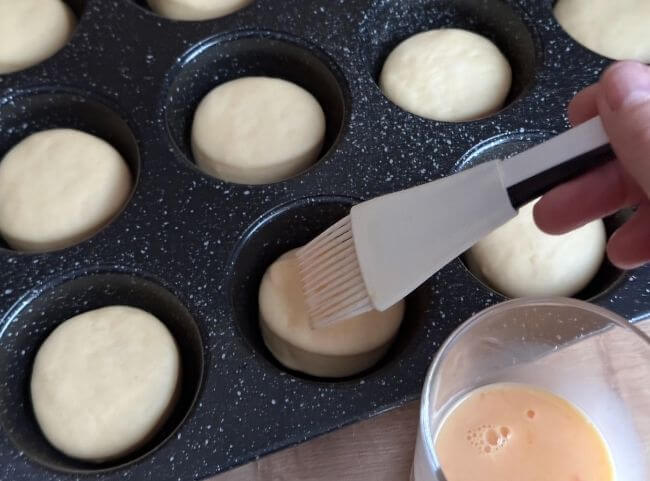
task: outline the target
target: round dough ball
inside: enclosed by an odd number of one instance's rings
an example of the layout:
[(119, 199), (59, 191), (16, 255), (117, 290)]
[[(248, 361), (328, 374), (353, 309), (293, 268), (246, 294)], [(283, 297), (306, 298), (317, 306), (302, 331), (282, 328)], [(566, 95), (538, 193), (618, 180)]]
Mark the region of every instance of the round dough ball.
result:
[(635, 60), (646, 63), (650, 63), (650, 2), (646, 0), (558, 0), (554, 8), (554, 13), (558, 22), (571, 37), (585, 47), (603, 56), (619, 60)]
[(253, 0), (146, 0), (153, 11), (165, 17), (176, 20), (206, 20), (225, 16), (243, 8), (251, 4)]
[(12, 73), (37, 64), (53, 55), (67, 43), (73, 32), (76, 25), (76, 17), (67, 5), (61, 0), (0, 0), (0, 74)]
[(124, 306), (110, 306), (78, 315), (59, 325), (42, 344), (35, 358), (31, 380), (31, 393), (33, 409), (39, 426), (50, 443), (68, 456), (93, 462), (105, 462), (125, 455), (139, 448), (151, 438), (167, 419), (173, 408), (179, 391), (180, 359), (176, 343), (167, 328), (154, 316), (140, 309)]
[(475, 33), (458, 29), (439, 29), (416, 34), (399, 44), (386, 59), (380, 77), (380, 86), (385, 95), (393, 102), (405, 110), (425, 118), (442, 121), (467, 121), (484, 117), (499, 110), (502, 106), (510, 90), (512, 75), (509, 63), (497, 47), (489, 40)]
[(309, 318), (300, 283), (298, 267), (294, 249), (282, 256), (270, 266), (263, 277), (259, 293), (260, 325), (265, 344), (277, 360), (288, 368), (315, 376), (332, 378), (349, 376), (360, 372), (374, 365), (388, 350), (401, 324), (405, 308), (403, 300), (383, 312), (373, 311), (322, 328), (312, 329), (309, 322)]
[(200, 103), (195, 113), (192, 128), (192, 149), (197, 164), (209, 174), (226, 181), (245, 184), (263, 184), (283, 180), (300, 172), (316, 161), (322, 147), (326, 129), (325, 115), (319, 103), (309, 92), (290, 82), (276, 78), (260, 77), (245, 77), (224, 83), (211, 91)]
[(541, 231), (533, 220), (533, 202), (521, 208), (516, 217), (487, 236), (472, 247), (467, 254), (468, 263), (472, 271), (495, 289), (508, 297), (555, 296), (572, 296), (588, 285), (598, 271), (603, 261), (606, 245), (606, 232), (602, 219), (592, 222), (574, 231), (561, 235), (549, 235)]
[(132, 180), (128, 166), (118, 152), (105, 141), (87, 133), (70, 129), (53, 129), (32, 134), (13, 147), (0, 162), (0, 234), (13, 249), (28, 251), (46, 251), (67, 247), (88, 238), (106, 224), (121, 208), (127, 200), (132, 188)]

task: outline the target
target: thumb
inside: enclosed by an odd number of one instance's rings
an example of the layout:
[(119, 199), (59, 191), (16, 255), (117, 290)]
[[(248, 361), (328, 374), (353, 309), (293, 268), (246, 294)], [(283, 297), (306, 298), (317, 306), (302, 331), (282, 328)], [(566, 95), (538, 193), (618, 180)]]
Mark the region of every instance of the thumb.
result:
[(621, 62), (615, 64), (606, 71), (601, 79), (597, 102), (598, 110), (610, 139), (611, 144), (621, 165), (639, 185), (650, 199), (650, 67), (636, 62)]

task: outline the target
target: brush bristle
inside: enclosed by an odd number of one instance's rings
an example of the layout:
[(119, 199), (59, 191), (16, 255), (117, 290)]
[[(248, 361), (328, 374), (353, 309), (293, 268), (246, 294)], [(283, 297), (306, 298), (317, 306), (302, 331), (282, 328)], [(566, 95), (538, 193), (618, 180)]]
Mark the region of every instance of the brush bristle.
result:
[(339, 221), (298, 251), (297, 256), (303, 291), (312, 327), (317, 328), (339, 321), (345, 320), (373, 309), (358, 262), (351, 227), (351, 220), (349, 216)]

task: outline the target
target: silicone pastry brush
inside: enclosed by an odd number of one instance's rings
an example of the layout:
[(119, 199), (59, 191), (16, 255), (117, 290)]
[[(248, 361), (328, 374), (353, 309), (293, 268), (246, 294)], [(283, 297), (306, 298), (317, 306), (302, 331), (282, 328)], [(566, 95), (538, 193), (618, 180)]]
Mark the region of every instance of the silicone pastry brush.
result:
[(297, 252), (301, 279), (312, 326), (319, 327), (375, 309), (383, 311), (410, 293), (432, 275), (483, 237), (516, 216), (518, 208), (541, 195), (553, 187), (590, 169), (613, 156), (605, 130), (597, 117), (524, 152), (504, 160), (492, 160), (456, 174), (412, 188), (375, 198), (352, 207), (350, 215), (342, 219)]

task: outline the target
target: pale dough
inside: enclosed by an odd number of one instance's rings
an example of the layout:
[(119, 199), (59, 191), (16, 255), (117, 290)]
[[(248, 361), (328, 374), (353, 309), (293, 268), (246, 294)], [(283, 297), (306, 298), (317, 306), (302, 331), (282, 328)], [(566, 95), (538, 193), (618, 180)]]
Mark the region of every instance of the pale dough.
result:
[(259, 295), (260, 317), (260, 325), (264, 341), (271, 352), (279, 362), (291, 369), (320, 377), (344, 377), (358, 373), (374, 365), (388, 350), (400, 326), (405, 308), (403, 300), (383, 312), (372, 311), (326, 327), (315, 329), (311, 329), (300, 283), (295, 249), (282, 256), (268, 268), (261, 283)]
[(37, 64), (53, 55), (67, 43), (76, 25), (76, 17), (67, 5), (61, 0), (0, 0), (0, 74), (12, 73)]
[(499, 110), (502, 106), (510, 90), (512, 74), (510, 64), (497, 47), (489, 40), (475, 33), (458, 29), (439, 29), (416, 34), (399, 44), (386, 59), (380, 77), (380, 86), (385, 95), (393, 102), (405, 110), (425, 118), (442, 121), (467, 121), (484, 117)]
[(484, 238), (469, 250), (467, 258), (471, 270), (496, 290), (510, 297), (549, 296), (572, 296), (584, 288), (593, 278), (602, 264), (606, 246), (606, 232), (602, 219), (592, 222), (574, 231), (558, 236), (549, 235), (541, 231), (533, 220), (533, 202), (521, 208), (519, 214), (513, 219)]
[(32, 134), (13, 147), (0, 162), (0, 234), (12, 248), (27, 251), (45, 251), (67, 247), (88, 238), (108, 222), (125, 203), (132, 189), (132, 180), (129, 168), (119, 153), (105, 141), (87, 133), (70, 129), (53, 129)]
[(650, 0), (558, 0), (554, 8), (555, 16), (558, 22), (570, 36), (587, 48), (606, 57), (619, 60), (635, 60), (646, 63), (650, 63)]
[(300, 172), (316, 161), (322, 148), (326, 127), (325, 115), (319, 103), (309, 92), (290, 82), (276, 78), (260, 77), (243, 77), (223, 84), (212, 90), (200, 103), (195, 113), (192, 128), (192, 149), (197, 164), (206, 172), (220, 179), (241, 184), (261, 184), (280, 181)]
[(31, 380), (32, 404), (39, 426), (50, 443), (68, 456), (94, 462), (102, 462), (118, 458), (140, 447), (150, 439), (167, 418), (173, 408), (179, 391), (180, 359), (176, 343), (167, 328), (154, 316), (142, 310), (126, 306), (110, 306), (83, 313), (62, 323), (48, 336), (36, 355)]
[(165, 17), (176, 20), (206, 20), (221, 17), (230, 14), (251, 4), (253, 0), (146, 0), (153, 11)]

